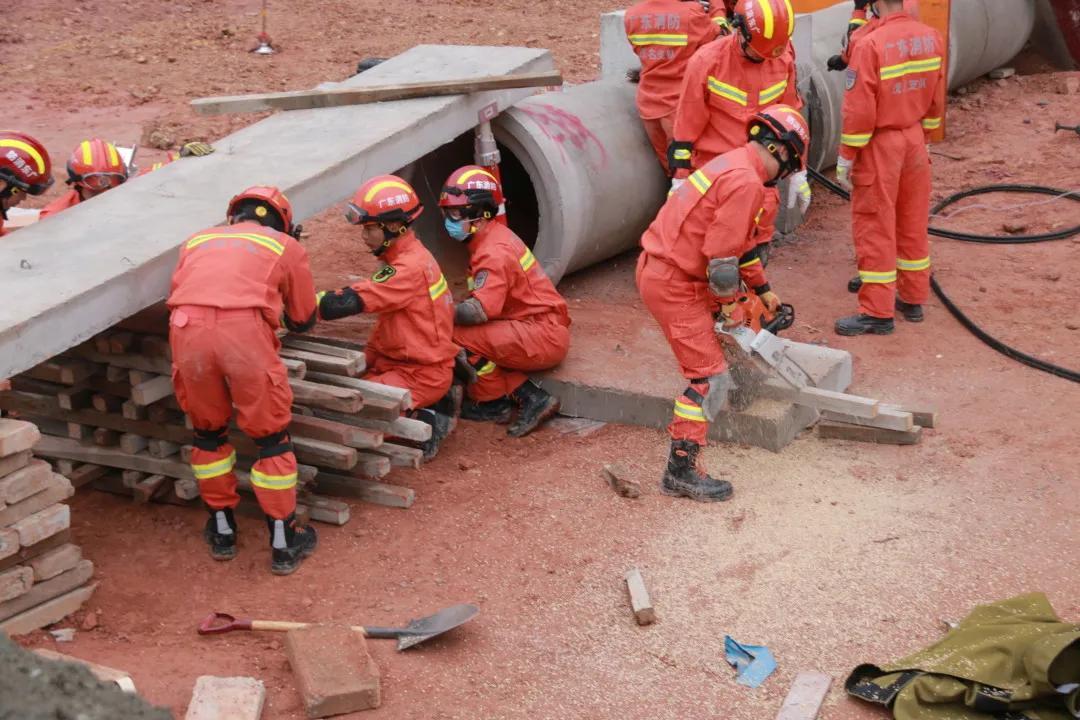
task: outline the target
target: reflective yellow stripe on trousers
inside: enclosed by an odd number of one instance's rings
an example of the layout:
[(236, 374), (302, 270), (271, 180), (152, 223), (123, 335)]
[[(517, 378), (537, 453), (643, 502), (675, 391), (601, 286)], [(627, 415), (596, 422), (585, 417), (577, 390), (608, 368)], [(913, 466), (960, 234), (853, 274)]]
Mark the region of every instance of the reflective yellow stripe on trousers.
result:
[(192, 464), (191, 466), (196, 479), (201, 480), (214, 478), (228, 473), (232, 471), (236, 462), (236, 453), (234, 452), (227, 457), (211, 463), (201, 464)]
[(265, 489), (274, 490), (287, 490), (293, 488), (297, 483), (298, 474), (296, 472), (286, 475), (270, 475), (263, 473), (258, 470), (253, 468), (251, 472), (251, 482), (253, 486)]

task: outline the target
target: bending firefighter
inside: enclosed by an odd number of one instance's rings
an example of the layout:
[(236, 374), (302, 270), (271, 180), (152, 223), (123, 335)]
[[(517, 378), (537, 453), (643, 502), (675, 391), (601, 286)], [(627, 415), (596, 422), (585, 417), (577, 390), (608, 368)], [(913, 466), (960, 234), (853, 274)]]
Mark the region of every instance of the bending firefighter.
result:
[(332, 293), (319, 293), (319, 315), (327, 321), (367, 312), (377, 314), (377, 321), (365, 347), (367, 371), (363, 378), (410, 391), (413, 408), (409, 415), (432, 426), (431, 438), (422, 445), (425, 461), (432, 459), (454, 424), (461, 405), (461, 388), (452, 391), (455, 359), (458, 349), (453, 340), (453, 298), (438, 263), (410, 228), (423, 209), (415, 190), (398, 176), (382, 175), (363, 183), (349, 204), (345, 216), (350, 224), (360, 226), (360, 236), (366, 246), (383, 264), (371, 277)]
[(266, 515), (272, 552), (271, 571), (276, 574), (291, 574), (316, 547), (316, 530), (296, 525), (297, 462), (288, 431), (293, 396), (287, 372), (278, 355), (280, 344), (275, 333), (281, 320), (291, 331), (304, 332), (316, 322), (315, 290), (305, 250), (294, 237), (291, 206), (283, 194), (274, 187), (253, 187), (232, 198), (227, 209), (228, 225), (210, 228), (191, 237), (182, 245), (167, 304), (171, 308), (170, 329), (175, 395), (196, 430), (191, 464), (210, 514), (204, 533), (214, 559), (227, 560), (235, 557), (237, 528), (233, 512), (239, 501), (235, 471), (236, 453), (229, 439), (229, 424), (235, 406), (237, 426), (255, 441), (259, 453), (249, 476), (258, 501)]
[[(739, 0), (734, 13), (734, 33), (705, 46), (692, 57), (687, 67), (674, 123), (674, 139), (669, 148), (669, 163), (674, 175), (673, 188), (679, 186), (694, 170), (702, 167), (715, 157), (744, 145), (747, 121), (766, 107), (780, 103), (799, 109), (803, 105), (798, 95), (794, 51), (790, 41), (795, 19), (789, 0)], [(811, 192), (805, 171), (800, 171), (793, 176), (788, 188), (787, 207), (799, 206), (804, 213), (811, 200)], [(777, 189), (771, 187), (766, 194), (765, 212), (761, 220), (761, 242), (772, 240), (780, 200)]]
[(852, 229), (860, 280), (858, 314), (839, 319), (834, 326), (840, 335), (888, 334), (894, 331), (894, 313), (898, 310), (907, 321), (921, 322), (929, 290), (930, 266), (928, 228), (931, 175), (928, 149), (929, 133), (941, 126), (943, 111), (943, 41), (938, 32), (904, 12), (902, 0), (879, 0), (869, 5), (879, 18), (854, 33), (850, 63), (846, 71), (842, 134), (837, 169), (837, 182), (852, 193)]
[(689, 384), (675, 402), (673, 419), (668, 428), (671, 438), (670, 456), (661, 483), (662, 493), (705, 501), (727, 500), (734, 492), (729, 482), (712, 478), (698, 467), (699, 450), (706, 444), (708, 425), (726, 405), (728, 392), (732, 385), (721, 343), (715, 331), (714, 313), (718, 305), (728, 319), (736, 311), (735, 299), (743, 284), (752, 289), (772, 313), (780, 307), (780, 299), (768, 284), (760, 258), (760, 237), (768, 192), (778, 180), (804, 170), (810, 140), (808, 126), (799, 112), (790, 106), (774, 105), (751, 118), (747, 127), (749, 142), (712, 160), (690, 176), (687, 182), (674, 191), (642, 238), (642, 251), (637, 268), (637, 285), (647, 307), (661, 327)]
[(7, 211), (21, 203), (29, 195), (42, 195), (53, 183), (50, 158), (43, 145), (35, 139), (22, 133), (7, 131), (0, 131), (0, 236), (5, 235), (4, 222), (7, 218)]
[(559, 411), (560, 401), (531, 381), (525, 373), (552, 368), (565, 359), (570, 343), (568, 307), (534, 256), (517, 235), (494, 219), (504, 199), (502, 188), (494, 176), (479, 166), (465, 166), (455, 171), (446, 182), (439, 199), (447, 231), (452, 238), (467, 245), (469, 256), (469, 297), (455, 307), (455, 343), (463, 348), (476, 379), (467, 387), (468, 401), (463, 405), (461, 418), (508, 423), (516, 404), (518, 415), (507, 431), (512, 437), (527, 435)]

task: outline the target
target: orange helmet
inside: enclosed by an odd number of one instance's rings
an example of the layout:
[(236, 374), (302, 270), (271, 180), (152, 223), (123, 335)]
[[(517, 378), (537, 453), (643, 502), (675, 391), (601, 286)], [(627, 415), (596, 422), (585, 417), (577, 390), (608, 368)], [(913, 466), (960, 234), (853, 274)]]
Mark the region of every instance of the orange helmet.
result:
[[(799, 111), (787, 105), (777, 104), (768, 107), (754, 115), (748, 122), (749, 139), (761, 143), (780, 161), (781, 171), (780, 178), (805, 169), (810, 146), (810, 134), (807, 122)], [(776, 143), (783, 143), (788, 149), (788, 158), (782, 161), (777, 152)]]
[(2, 193), (9, 196), (15, 188), (31, 195), (42, 195), (54, 182), (49, 155), (43, 145), (36, 139), (23, 133), (8, 131), (0, 131), (0, 178), (9, 185)]
[(73, 151), (67, 163), (68, 184), (83, 186), (96, 191), (103, 191), (122, 184), (128, 177), (128, 169), (114, 145), (106, 141), (97, 138), (83, 141)]
[(291, 205), (286, 197), (278, 188), (271, 186), (253, 186), (233, 197), (228, 204), (227, 215), (231, 222), (236, 215), (254, 221), (279, 231), (296, 236), (299, 230), (292, 225), (293, 213)]
[(458, 208), (473, 218), (484, 216), (489, 218), (495, 216), (504, 201), (504, 197), (500, 183), (492, 173), (477, 165), (468, 165), (455, 170), (447, 180), (440, 195), (439, 206), (443, 208)]
[(368, 180), (357, 190), (347, 207), (345, 217), (350, 224), (356, 225), (375, 224), (384, 225), (389, 222), (399, 222), (407, 226), (413, 223), (422, 212), (422, 205), (416, 192), (409, 184), (399, 177), (392, 175), (381, 175)]
[(749, 47), (764, 59), (779, 57), (784, 51), (794, 30), (795, 14), (789, 0), (739, 0), (735, 9), (735, 23), (741, 34), (744, 48)]

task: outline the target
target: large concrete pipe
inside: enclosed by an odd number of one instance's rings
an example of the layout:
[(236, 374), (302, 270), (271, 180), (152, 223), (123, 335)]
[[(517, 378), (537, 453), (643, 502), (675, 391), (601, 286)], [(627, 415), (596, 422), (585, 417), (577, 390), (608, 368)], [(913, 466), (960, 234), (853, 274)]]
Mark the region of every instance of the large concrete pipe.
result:
[[(634, 102), (635, 85), (625, 82), (598, 81), (528, 98), (502, 113), (492, 125), (502, 154), (501, 171), (506, 192), (509, 226), (527, 243), (549, 276), (557, 282), (566, 274), (605, 260), (635, 246), (666, 196), (668, 184), (642, 128)], [(446, 237), (436, 205), (440, 186), (456, 167), (472, 162), (472, 136), (464, 135), (400, 171), (417, 189), (427, 209), (417, 225), (418, 234), (433, 251), (448, 274), (459, 276), (465, 265), (465, 248)]]

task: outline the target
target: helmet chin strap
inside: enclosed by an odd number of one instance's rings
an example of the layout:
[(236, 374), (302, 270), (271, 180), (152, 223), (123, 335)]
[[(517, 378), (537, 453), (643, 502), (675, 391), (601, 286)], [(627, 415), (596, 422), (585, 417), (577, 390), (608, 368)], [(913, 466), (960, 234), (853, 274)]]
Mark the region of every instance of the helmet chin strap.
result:
[(373, 256), (379, 257), (390, 247), (394, 240), (403, 235), (408, 231), (408, 226), (403, 226), (397, 231), (392, 231), (385, 225), (380, 223), (379, 227), (383, 231), (384, 240), (376, 249), (372, 251)]

